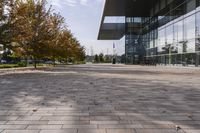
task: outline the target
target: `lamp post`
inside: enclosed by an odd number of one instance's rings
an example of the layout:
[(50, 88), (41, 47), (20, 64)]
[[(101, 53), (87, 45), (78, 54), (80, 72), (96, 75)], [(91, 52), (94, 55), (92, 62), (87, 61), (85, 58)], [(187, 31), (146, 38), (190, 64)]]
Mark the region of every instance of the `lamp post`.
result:
[(113, 64), (116, 64), (116, 52), (115, 47), (115, 43), (113, 43)]

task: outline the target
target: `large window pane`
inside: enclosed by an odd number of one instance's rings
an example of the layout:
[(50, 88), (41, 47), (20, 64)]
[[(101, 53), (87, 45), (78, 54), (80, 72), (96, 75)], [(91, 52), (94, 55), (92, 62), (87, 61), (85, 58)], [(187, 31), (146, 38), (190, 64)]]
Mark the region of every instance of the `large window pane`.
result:
[(183, 52), (190, 52), (188, 53), (193, 52), (195, 52), (195, 15), (192, 15), (190, 16), (186, 18), (185, 17), (184, 24), (184, 31), (185, 43), (186, 43), (184, 47), (183, 45), (183, 50), (185, 49), (187, 50)]
[(158, 30), (156, 30), (158, 29), (154, 30), (154, 47), (157, 47), (158, 43)]
[(183, 53), (183, 41), (184, 43), (183, 38), (183, 21), (180, 21), (174, 24), (174, 41), (178, 49), (178, 53)]
[(154, 38), (153, 31), (151, 31), (150, 34), (150, 48), (153, 48), (154, 46)]
[(172, 45), (173, 43), (173, 25), (169, 25), (171, 26), (167, 26), (166, 29), (166, 40), (168, 45)]
[(195, 52), (195, 39), (191, 39), (193, 40), (189, 40), (187, 46), (187, 51), (188, 53), (192, 53)]
[(165, 47), (166, 40), (165, 39), (166, 35), (165, 37), (165, 29), (162, 29), (158, 31), (158, 52), (161, 52), (159, 53), (164, 52), (163, 47)]
[(195, 37), (195, 15), (191, 15), (193, 16), (190, 16), (186, 18), (185, 18), (184, 22), (185, 34), (184, 35), (186, 36), (184, 36), (186, 40), (190, 39), (194, 39)]
[(177, 24), (178, 28), (178, 42), (182, 42), (183, 40), (183, 21), (179, 21)]

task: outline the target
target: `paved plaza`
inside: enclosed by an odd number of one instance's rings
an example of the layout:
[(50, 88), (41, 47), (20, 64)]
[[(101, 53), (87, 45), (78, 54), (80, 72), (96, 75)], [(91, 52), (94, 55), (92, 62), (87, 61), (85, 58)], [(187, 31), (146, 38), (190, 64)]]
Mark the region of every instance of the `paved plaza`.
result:
[(66, 66), (62, 66), (54, 68), (45, 68), (37, 70), (26, 69), (18, 70), (0, 70), (0, 133), (200, 133), (200, 68), (166, 67), (129, 66), (121, 65), (98, 65), (86, 64), (88, 65)]

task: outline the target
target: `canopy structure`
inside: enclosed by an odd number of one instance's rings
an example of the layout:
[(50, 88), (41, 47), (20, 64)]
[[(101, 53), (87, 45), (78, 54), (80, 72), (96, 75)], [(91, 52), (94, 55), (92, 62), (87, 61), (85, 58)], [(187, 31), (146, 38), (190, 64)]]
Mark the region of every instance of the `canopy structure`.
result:
[(124, 36), (125, 28), (124, 30), (125, 24), (123, 23), (103, 23), (101, 26), (101, 28), (99, 33), (98, 40), (118, 40)]
[(125, 32), (125, 22), (123, 23), (110, 23), (104, 22), (105, 18), (108, 17), (122, 17), (120, 16), (129, 17), (146, 17), (150, 15), (150, 11), (149, 13), (150, 7), (158, 0), (106, 0), (102, 17), (102, 19), (99, 31), (98, 40), (118, 40), (122, 38), (124, 36)]

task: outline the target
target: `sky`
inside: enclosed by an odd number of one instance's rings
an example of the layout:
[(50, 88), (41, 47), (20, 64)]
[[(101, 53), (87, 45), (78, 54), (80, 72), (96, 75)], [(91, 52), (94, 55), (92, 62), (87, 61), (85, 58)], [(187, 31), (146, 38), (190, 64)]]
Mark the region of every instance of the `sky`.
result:
[(120, 55), (124, 53), (124, 39), (123, 39), (119, 41), (101, 41), (97, 40), (98, 33), (100, 25), (105, 0), (47, 0), (49, 5), (52, 5), (55, 12), (59, 12), (65, 19), (65, 21), (68, 27), (72, 32), (74, 35), (81, 43), (86, 49), (86, 53), (90, 55), (92, 54), (90, 53), (97, 54), (101, 53), (108, 54), (113, 54), (113, 43), (115, 43), (116, 51), (117, 54)]

